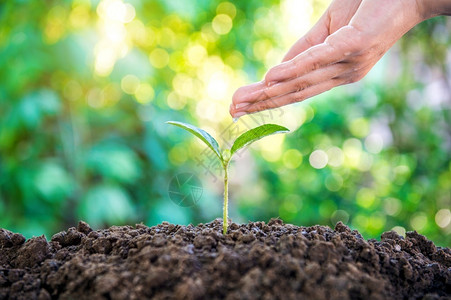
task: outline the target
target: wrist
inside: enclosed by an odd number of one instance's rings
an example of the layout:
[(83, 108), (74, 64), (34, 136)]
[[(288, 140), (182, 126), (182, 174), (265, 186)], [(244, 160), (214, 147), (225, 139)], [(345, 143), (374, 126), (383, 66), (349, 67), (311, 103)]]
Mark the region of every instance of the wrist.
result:
[(451, 1), (449, 0), (416, 0), (420, 15), (422, 16), (424, 20), (441, 15), (451, 15)]

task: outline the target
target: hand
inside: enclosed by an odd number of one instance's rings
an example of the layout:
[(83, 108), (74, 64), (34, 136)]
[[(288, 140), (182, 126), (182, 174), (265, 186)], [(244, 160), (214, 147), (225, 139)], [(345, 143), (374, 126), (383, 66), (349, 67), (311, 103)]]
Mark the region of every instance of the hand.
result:
[[(425, 12), (424, 2), (417, 0), (334, 0), (313, 28), (293, 45), (284, 58), (282, 63), (274, 67), (268, 71), (263, 81), (239, 88), (234, 94), (230, 108), (230, 115), (236, 117), (301, 101), (329, 90), (337, 86), (355, 82), (362, 79), (391, 46), (416, 24), (433, 15), (428, 15), (429, 11)], [(441, 0), (447, 4), (451, 1)], [(429, 3), (433, 0), (423, 0)]]

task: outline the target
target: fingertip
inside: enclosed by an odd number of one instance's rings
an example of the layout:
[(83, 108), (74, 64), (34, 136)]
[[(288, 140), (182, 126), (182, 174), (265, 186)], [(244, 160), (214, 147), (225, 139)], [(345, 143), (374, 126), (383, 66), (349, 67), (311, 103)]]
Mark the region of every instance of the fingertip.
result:
[(234, 93), (232, 97), (232, 104), (235, 105), (239, 102), (241, 98), (244, 93), (243, 92), (243, 88), (245, 87), (241, 87), (237, 89)]
[(273, 76), (274, 71), (272, 70), (275, 68), (270, 68), (272, 69), (269, 69), (265, 75), (264, 79), (265, 85), (269, 87), (269, 86), (273, 85), (275, 81), (274, 78), (274, 74)]
[(276, 81), (270, 81), (265, 84), (267, 85), (265, 86), (270, 87), (276, 84), (278, 82)]
[(283, 58), (281, 62), (282, 63), (284, 63), (294, 58), (297, 54), (290, 53), (292, 52), (290, 50)]
[(246, 115), (247, 113), (248, 112), (243, 112), (243, 111), (241, 112), (236, 112), (232, 117), (235, 119), (237, 119), (241, 117), (242, 116)]
[(238, 88), (235, 92), (232, 97), (232, 102), (235, 106), (236, 105), (240, 103), (251, 103), (256, 101), (261, 92), (265, 87), (265, 83), (266, 82), (262, 81), (261, 82), (257, 82), (249, 85)]
[(264, 81), (266, 86), (269, 87), (275, 84), (280, 81), (281, 81), (281, 72), (286, 64), (286, 62), (282, 63), (269, 69), (265, 75), (265, 77)]
[(232, 102), (229, 107), (229, 113), (232, 117), (233, 115), (234, 105)]
[(237, 111), (237, 109), (236, 109), (234, 104), (233, 103), (230, 105), (229, 112), (229, 113), (233, 119), (237, 119), (242, 116), (248, 113), (244, 111)]

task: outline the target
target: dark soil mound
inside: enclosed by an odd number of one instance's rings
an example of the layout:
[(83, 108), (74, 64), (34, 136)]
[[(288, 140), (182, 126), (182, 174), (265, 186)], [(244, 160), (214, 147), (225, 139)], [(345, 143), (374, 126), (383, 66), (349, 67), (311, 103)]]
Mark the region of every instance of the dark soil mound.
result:
[(26, 241), (22, 235), (0, 229), (0, 299), (216, 299), (418, 299), (451, 299), (451, 252), (449, 248), (440, 248), (416, 232), (410, 232), (405, 239), (393, 232), (384, 233), (379, 241), (373, 240), (365, 241), (357, 231), (352, 231), (341, 223), (336, 224), (335, 230), (323, 226), (301, 227), (283, 224), (281, 220), (273, 219), (268, 224), (258, 222), (241, 225), (231, 224), (227, 236), (221, 234), (222, 224), (220, 220), (205, 224), (182, 226), (166, 223), (150, 228), (143, 225), (118, 227), (95, 231), (82, 221), (77, 227), (54, 235), (49, 243), (43, 236), (33, 238)]

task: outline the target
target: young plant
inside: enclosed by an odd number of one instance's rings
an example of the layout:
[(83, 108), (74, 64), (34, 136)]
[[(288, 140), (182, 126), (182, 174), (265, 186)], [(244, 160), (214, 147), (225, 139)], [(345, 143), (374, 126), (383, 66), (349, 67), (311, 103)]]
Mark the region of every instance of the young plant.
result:
[(223, 234), (226, 234), (228, 226), (228, 168), (230, 160), (235, 153), (242, 148), (264, 137), (278, 133), (286, 133), (290, 131), (282, 126), (274, 124), (266, 124), (252, 129), (240, 135), (233, 143), (231, 148), (221, 151), (217, 142), (210, 134), (203, 130), (192, 125), (180, 122), (173, 121), (169, 121), (165, 123), (177, 126), (184, 129), (197, 137), (201, 140), (213, 151), (220, 161), (224, 170), (224, 191), (223, 214)]

